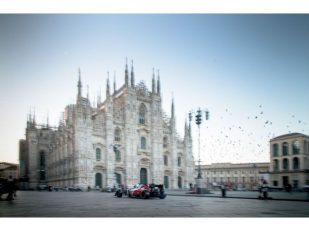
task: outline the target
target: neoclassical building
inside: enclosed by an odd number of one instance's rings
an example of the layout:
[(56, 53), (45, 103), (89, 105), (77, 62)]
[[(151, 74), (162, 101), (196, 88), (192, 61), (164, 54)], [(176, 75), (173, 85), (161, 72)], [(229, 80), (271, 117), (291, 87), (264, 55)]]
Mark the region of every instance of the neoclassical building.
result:
[(276, 137), (270, 140), (270, 159), (271, 163), (270, 168), (270, 181), (271, 185), (283, 187), (290, 183), (294, 188), (301, 188), (305, 185), (309, 185), (309, 136), (299, 133), (290, 133), (292, 134), (287, 134)]
[(42, 125), (35, 122), (35, 115), (30, 114), (27, 123), (25, 140), (20, 140), (20, 174), (22, 178), (27, 179), (27, 188), (34, 188), (41, 184), (51, 185), (59, 187), (79, 187), (83, 188), (89, 187), (112, 187), (117, 184), (130, 185), (138, 183), (162, 183), (168, 188), (174, 189), (181, 188), (187, 188), (190, 183), (194, 183), (194, 163), (192, 150), (191, 127), (185, 123), (185, 133), (184, 138), (180, 138), (176, 131), (176, 122), (174, 104), (173, 100), (171, 107), (171, 117), (165, 116), (162, 106), (161, 90), (159, 72), (156, 79), (154, 72), (152, 78), (152, 90), (148, 90), (143, 81), (135, 85), (134, 69), (132, 64), (130, 76), (126, 63), (124, 76), (125, 82), (118, 90), (114, 81), (113, 93), (110, 89), (109, 79), (107, 79), (106, 90), (106, 97), (103, 102), (98, 98), (96, 106), (91, 105), (88, 96), (83, 98), (81, 76), (80, 71), (77, 87), (77, 94), (76, 103), (65, 107), (64, 116), (58, 127), (50, 127), (48, 123)]
[[(201, 165), (202, 179), (203, 183), (205, 184), (207, 188), (211, 189), (212, 188), (216, 188), (216, 186), (224, 185), (229, 188), (234, 189), (238, 189), (240, 188), (250, 190), (256, 190), (261, 182), (261, 178), (268, 180), (269, 164), (268, 162), (263, 162), (261, 163), (240, 163), (236, 164), (228, 163), (215, 163), (208, 165)], [(196, 166), (196, 171), (198, 170), (198, 166)]]

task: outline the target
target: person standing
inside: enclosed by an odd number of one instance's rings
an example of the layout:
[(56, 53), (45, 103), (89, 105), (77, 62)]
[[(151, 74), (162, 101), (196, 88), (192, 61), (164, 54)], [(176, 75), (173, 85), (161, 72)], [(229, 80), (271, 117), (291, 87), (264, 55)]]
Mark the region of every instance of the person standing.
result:
[(268, 184), (266, 180), (263, 180), (262, 188), (263, 198), (266, 199), (268, 198)]
[(223, 183), (221, 186), (221, 191), (222, 197), (226, 197), (226, 188)]
[(11, 175), (10, 175), (7, 181), (8, 195), (6, 199), (7, 200), (9, 201), (14, 200), (14, 197), (13, 197), (15, 185), (14, 184), (14, 180)]
[(286, 187), (286, 191), (291, 194), (292, 194), (292, 186), (289, 182)]

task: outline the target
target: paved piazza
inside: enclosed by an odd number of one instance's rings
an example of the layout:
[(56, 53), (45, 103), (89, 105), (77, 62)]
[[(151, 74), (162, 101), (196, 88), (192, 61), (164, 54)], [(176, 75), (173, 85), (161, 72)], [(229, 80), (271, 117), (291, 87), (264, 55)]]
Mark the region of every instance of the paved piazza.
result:
[(309, 202), (264, 200), (211, 197), (204, 197), (168, 195), (164, 200), (154, 198), (146, 200), (129, 198), (125, 197), (121, 198), (116, 198), (113, 193), (103, 193), (95, 191), (89, 192), (73, 192), (19, 191), (18, 196), (14, 201), (0, 201), (0, 217), (309, 217)]

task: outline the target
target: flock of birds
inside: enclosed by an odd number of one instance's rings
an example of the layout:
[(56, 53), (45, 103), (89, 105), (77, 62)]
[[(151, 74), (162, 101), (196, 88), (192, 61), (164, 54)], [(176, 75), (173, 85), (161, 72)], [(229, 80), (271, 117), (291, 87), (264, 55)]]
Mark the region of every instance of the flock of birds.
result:
[[(274, 137), (288, 133), (298, 132), (309, 135), (309, 129), (308, 124), (293, 114), (289, 116), (289, 121), (284, 125), (281, 124), (267, 117), (262, 105), (259, 104), (255, 114), (239, 117), (235, 117), (230, 109), (226, 108), (217, 121), (207, 121), (201, 128), (201, 163), (207, 163), (230, 162), (234, 163), (263, 162), (269, 161), (269, 141)], [(194, 152), (197, 153), (197, 141), (194, 145)], [(216, 120), (212, 116), (211, 120)], [(203, 128), (205, 125), (206, 129)]]

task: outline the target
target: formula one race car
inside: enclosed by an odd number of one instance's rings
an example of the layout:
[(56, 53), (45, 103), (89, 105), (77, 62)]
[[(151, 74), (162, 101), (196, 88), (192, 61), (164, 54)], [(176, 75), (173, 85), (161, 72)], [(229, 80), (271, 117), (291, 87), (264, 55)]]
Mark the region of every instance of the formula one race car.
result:
[[(164, 199), (166, 196), (164, 189), (164, 186), (161, 184), (155, 185), (157, 184), (149, 184), (151, 185), (145, 184), (137, 184), (131, 189), (127, 190), (127, 193), (128, 197), (132, 198), (136, 198), (147, 199), (151, 197), (157, 197), (161, 199)], [(120, 197), (124, 194), (122, 189), (120, 189), (116, 191), (115, 196)]]

